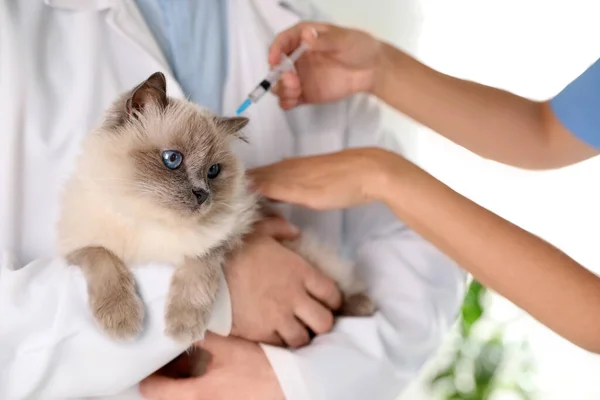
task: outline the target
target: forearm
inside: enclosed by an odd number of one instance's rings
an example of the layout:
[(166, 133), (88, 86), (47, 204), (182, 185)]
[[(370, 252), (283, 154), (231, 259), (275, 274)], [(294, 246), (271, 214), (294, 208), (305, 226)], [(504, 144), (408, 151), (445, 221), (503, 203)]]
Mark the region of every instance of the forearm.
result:
[[(375, 316), (364, 318), (338, 318), (332, 332), (320, 336), (308, 346), (293, 350), (263, 346), (287, 399), (342, 399), (346, 400), (379, 399), (393, 399), (415, 379), (423, 365), (435, 352), (455, 320), (464, 294), (465, 276), (451, 260), (396, 219), (383, 204), (372, 203), (365, 207), (356, 208), (346, 211), (356, 214), (345, 221), (348, 230), (372, 230), (372, 221), (381, 226), (378, 236), (366, 239), (361, 231), (348, 236), (354, 238), (344, 244), (350, 248), (357, 274), (361, 276), (378, 308)], [(346, 365), (353, 365), (350, 372)]]
[[(0, 373), (0, 399), (43, 398), (75, 398), (116, 393), (136, 384), (143, 378), (161, 367), (185, 350), (185, 344), (175, 342), (164, 335), (164, 308), (173, 269), (162, 265), (148, 265), (134, 271), (141, 296), (144, 300), (147, 322), (143, 334), (133, 342), (126, 344), (114, 341), (100, 332), (88, 310), (86, 283), (79, 269), (69, 266), (61, 259), (39, 259), (21, 267), (0, 248), (0, 347), (0, 370), (6, 374)], [(230, 331), (231, 313), (227, 285), (223, 281), (209, 326), (209, 330), (225, 335)]]
[(556, 248), (463, 197), (416, 167), (407, 167), (406, 162), (398, 160), (398, 167), (391, 166), (386, 182), (377, 186), (385, 188), (385, 192), (379, 196), (394, 212), (402, 220), (452, 258), (477, 279), (524, 309), (537, 319), (561, 335), (582, 347), (595, 352), (600, 352), (600, 319), (594, 317), (600, 314), (600, 278), (587, 270)]
[(549, 129), (552, 125), (552, 114), (547, 104), (529, 100), (505, 91), (445, 75), (426, 66), (405, 53), (389, 45), (384, 45), (373, 93), (396, 109), (454, 142), (483, 157), (507, 164), (530, 169), (548, 168), (575, 161), (556, 159), (564, 156), (558, 145), (551, 137)]

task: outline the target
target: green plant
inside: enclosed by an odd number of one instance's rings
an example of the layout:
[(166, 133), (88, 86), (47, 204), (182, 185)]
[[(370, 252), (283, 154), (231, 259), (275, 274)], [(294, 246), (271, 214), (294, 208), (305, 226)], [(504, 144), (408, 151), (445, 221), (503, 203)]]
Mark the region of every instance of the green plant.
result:
[[(528, 378), (531, 371), (531, 366), (528, 361), (521, 362), (516, 366), (511, 366), (512, 374), (508, 378), (502, 374), (502, 368), (506, 360), (507, 347), (503, 341), (503, 326), (495, 326), (488, 335), (476, 335), (475, 333), (485, 314), (484, 300), (488, 290), (477, 281), (473, 281), (469, 287), (462, 306), (458, 337), (453, 347), (448, 365), (436, 374), (430, 381), (432, 390), (436, 391), (440, 398), (446, 400), (490, 400), (496, 393), (509, 391), (513, 394), (512, 398), (531, 399)], [(520, 343), (518, 351), (525, 355), (528, 349), (525, 343)]]

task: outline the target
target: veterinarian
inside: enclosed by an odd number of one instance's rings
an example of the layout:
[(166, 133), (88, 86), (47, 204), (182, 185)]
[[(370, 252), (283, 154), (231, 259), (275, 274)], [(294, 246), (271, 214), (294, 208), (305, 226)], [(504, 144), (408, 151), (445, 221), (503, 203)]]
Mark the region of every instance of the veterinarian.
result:
[[(102, 119), (103, 111), (120, 95), (159, 70), (166, 75), (169, 95), (189, 99), (229, 116), (270, 67), (263, 57), (276, 34), (304, 19), (320, 17), (308, 1), (244, 0), (167, 1), (151, 0), (22, 0), (0, 1), (0, 399), (60, 399), (90, 397), (139, 398), (136, 384), (186, 349), (163, 335), (164, 301), (172, 269), (163, 265), (143, 266), (135, 271), (139, 289), (146, 304), (147, 320), (144, 334), (133, 343), (114, 343), (96, 327), (88, 310), (86, 288), (79, 269), (57, 258), (55, 248), (55, 224), (62, 184), (74, 167), (82, 138)], [(457, 315), (463, 297), (466, 275), (445, 255), (405, 226), (385, 206), (373, 204), (351, 210), (316, 213), (296, 206), (283, 209), (289, 221), (266, 220), (237, 258), (226, 265), (219, 300), (204, 346), (213, 353), (214, 363), (203, 378), (173, 381), (161, 376), (145, 381), (144, 394), (151, 399), (203, 398), (244, 400), (250, 392), (259, 399), (394, 399), (435, 351)], [(246, 132), (251, 144), (239, 143), (236, 149), (248, 167), (262, 166), (289, 157), (334, 152), (349, 147), (384, 146), (377, 103), (362, 93), (338, 103), (282, 112), (275, 96), (267, 96), (248, 112), (251, 122)], [(307, 325), (320, 334), (333, 328), (331, 306), (339, 301), (339, 293), (332, 282), (275, 240), (295, 234), (292, 224), (315, 231), (354, 260), (380, 310), (373, 318), (341, 318), (330, 333), (318, 336), (310, 345), (296, 349), (254, 343), (275, 333), (294, 347), (308, 342)]]
[[(280, 53), (292, 51), (302, 39), (312, 47), (297, 66), (297, 74), (289, 73), (276, 89), (282, 108), (292, 109), (298, 105), (330, 102), (363, 92), (370, 92), (403, 113), (460, 145), (486, 158), (525, 169), (549, 169), (563, 167), (597, 156), (600, 146), (600, 59), (594, 63), (555, 97), (545, 102), (531, 101), (507, 92), (451, 77), (429, 68), (405, 53), (362, 32), (319, 23), (301, 23), (280, 34), (271, 46), (268, 61), (277, 64)], [(379, 201), (385, 204), (402, 220), (450, 256), (482, 283), (503, 295), (562, 336), (589, 351), (600, 353), (600, 278), (554, 247), (463, 197), (400, 156), (384, 150), (366, 148), (347, 150), (327, 155), (289, 160), (253, 171), (259, 190), (268, 197), (321, 210), (339, 209)]]

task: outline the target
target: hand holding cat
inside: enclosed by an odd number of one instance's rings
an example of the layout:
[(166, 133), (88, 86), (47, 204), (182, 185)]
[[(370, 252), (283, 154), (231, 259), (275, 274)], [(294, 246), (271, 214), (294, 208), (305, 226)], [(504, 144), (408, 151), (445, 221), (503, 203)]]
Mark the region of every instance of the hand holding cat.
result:
[[(234, 337), (222, 337), (208, 332), (201, 346), (212, 354), (212, 360), (207, 371), (203, 376), (195, 378), (177, 379), (170, 377), (173, 373), (166, 374), (156, 373), (142, 381), (140, 385), (140, 393), (149, 400), (236, 400), (240, 399), (257, 400), (283, 400), (284, 396), (276, 377), (264, 353), (258, 344)], [(185, 352), (179, 365), (182, 369), (181, 376), (186, 374)]]
[(341, 304), (341, 294), (334, 281), (306, 262), (302, 257), (282, 245), (276, 239), (290, 239), (298, 234), (283, 218), (272, 217), (262, 221), (251, 236), (247, 238), (244, 245), (225, 266), (225, 274), (230, 289), (233, 314), (233, 326), (231, 334), (256, 342), (297, 347), (307, 344), (310, 339), (306, 326), (317, 334), (328, 332), (333, 327), (333, 316), (332, 309), (337, 309)]

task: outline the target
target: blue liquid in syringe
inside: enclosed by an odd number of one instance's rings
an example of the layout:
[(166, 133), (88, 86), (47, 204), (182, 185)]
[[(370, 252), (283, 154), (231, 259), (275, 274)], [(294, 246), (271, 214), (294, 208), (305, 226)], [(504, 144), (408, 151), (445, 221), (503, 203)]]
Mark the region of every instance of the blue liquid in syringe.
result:
[(249, 98), (245, 100), (236, 111), (236, 115), (239, 115), (243, 113), (252, 103), (251, 98), (250, 100)]

